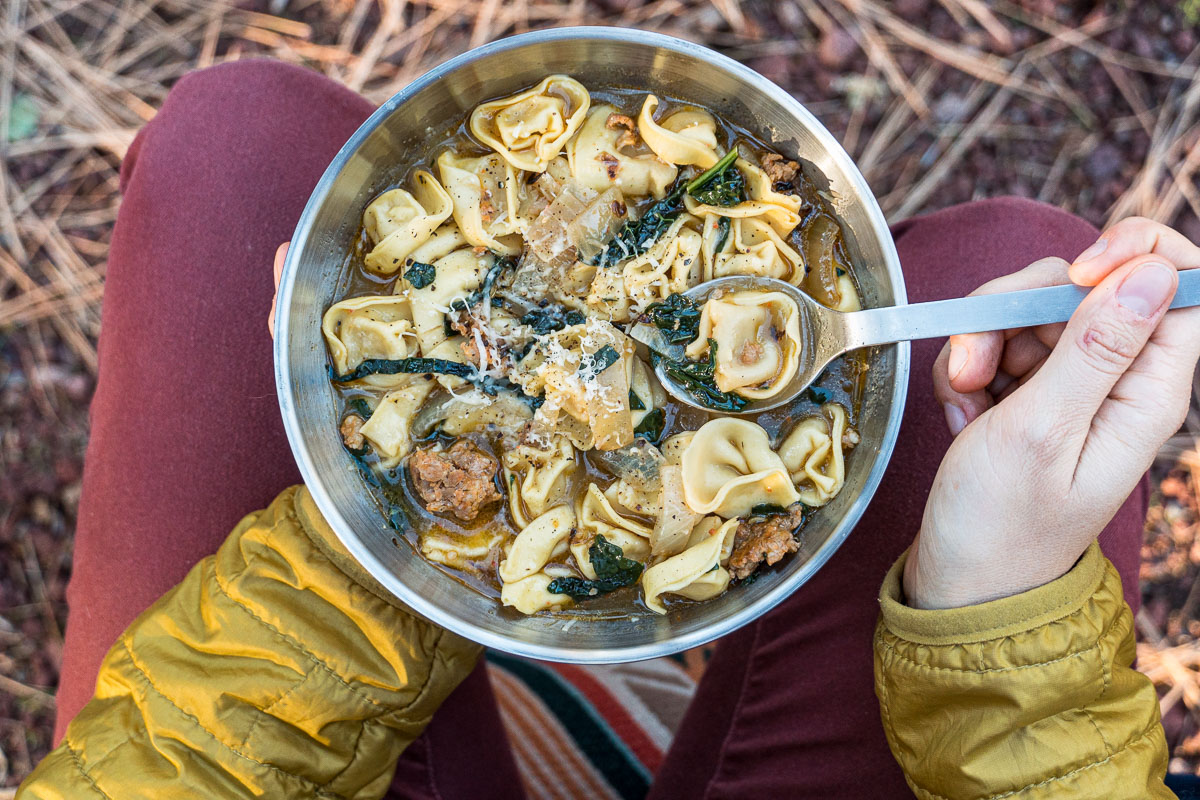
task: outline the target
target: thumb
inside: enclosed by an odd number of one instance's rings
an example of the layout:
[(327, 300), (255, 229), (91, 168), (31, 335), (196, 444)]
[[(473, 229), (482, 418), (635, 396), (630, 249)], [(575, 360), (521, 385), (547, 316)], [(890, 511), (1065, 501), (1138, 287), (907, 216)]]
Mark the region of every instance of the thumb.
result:
[(1028, 398), (1035, 398), (1047, 408), (1054, 410), (1060, 430), (1075, 442), (1077, 455), (1090, 428), (1093, 418), (1116, 384), (1140, 354), (1165, 313), (1178, 285), (1177, 270), (1158, 255), (1135, 257), (1113, 272), (1088, 294), (1074, 314), (1041, 371), (1022, 388)]

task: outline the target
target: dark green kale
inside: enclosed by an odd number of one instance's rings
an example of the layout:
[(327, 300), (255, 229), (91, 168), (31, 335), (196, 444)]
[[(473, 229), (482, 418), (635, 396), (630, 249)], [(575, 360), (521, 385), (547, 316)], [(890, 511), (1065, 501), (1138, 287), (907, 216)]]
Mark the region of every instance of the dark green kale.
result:
[(365, 360), (351, 372), (344, 375), (331, 375), (331, 381), (338, 383), (347, 383), (371, 375), (418, 374), (439, 374), (455, 376), (470, 382), (486, 393), (493, 396), (502, 389), (510, 389), (521, 395), (520, 389), (504, 379), (497, 379), (480, 373), (474, 365), (437, 358), (407, 358), (405, 359), (371, 359)]
[(548, 591), (553, 594), (565, 594), (577, 600), (581, 600), (600, 595), (635, 583), (642, 573), (643, 565), (636, 561), (624, 557), (622, 548), (607, 541), (603, 535), (597, 534), (589, 549), (589, 554), (591, 565), (597, 577), (594, 581), (575, 577), (556, 578), (549, 584)]
[(634, 430), (635, 436), (641, 436), (656, 445), (663, 435), (665, 424), (665, 411), (661, 408), (655, 408), (646, 414)]
[(516, 260), (511, 258), (503, 258), (497, 257), (488, 271), (480, 288), (472, 292), (465, 298), (457, 298), (449, 304), (450, 310), (464, 311), (486, 300), (491, 300), (494, 305), (497, 298), (491, 298), (495, 283), (502, 272), (516, 267)]
[(592, 355), (591, 361), (580, 366), (578, 372), (582, 380), (587, 381), (592, 380), (619, 360), (621, 355), (610, 345), (605, 345)]
[(347, 403), (347, 415), (354, 414), (358, 416), (365, 421), (370, 419), (373, 412), (364, 397), (353, 397)]
[(709, 177), (702, 181), (698, 179), (688, 186), (688, 193), (699, 202), (709, 205), (728, 207), (736, 205), (745, 200), (745, 180), (735, 163), (738, 153), (735, 147), (711, 169), (704, 174)]
[(718, 253), (722, 252), (728, 239), (731, 229), (731, 218), (722, 216), (719, 219), (717, 224), (718, 226), (717, 238), (713, 252)]
[(645, 410), (645, 405), (639, 396), (630, 388), (628, 396), (629, 406), (631, 411), (640, 411)]
[(747, 404), (747, 399), (731, 392), (723, 392), (716, 387), (714, 378), (716, 361), (717, 342), (710, 337), (707, 361), (676, 360), (662, 359), (665, 373), (678, 384), (681, 388), (701, 405), (714, 410), (730, 412), (741, 411)]
[(684, 295), (673, 293), (664, 301), (651, 304), (647, 309), (647, 316), (651, 324), (663, 331), (667, 341), (672, 344), (689, 344), (697, 338), (702, 311), (691, 299)]
[(405, 279), (416, 289), (422, 289), (430, 285), (436, 279), (436, 267), (432, 264), (414, 261), (411, 261), (408, 269), (404, 274)]
[(583, 324), (586, 320), (585, 314), (577, 310), (568, 310), (561, 306), (551, 305), (544, 308), (533, 309), (519, 319), (522, 324), (530, 326), (536, 335), (545, 335), (572, 325)]
[(823, 405), (830, 402), (832, 396), (829, 391), (818, 386), (810, 386), (806, 391), (808, 398), (816, 404)]
[[(737, 148), (733, 148), (713, 166), (693, 180), (685, 184), (679, 179), (664, 198), (656, 202), (638, 219), (625, 222), (604, 248), (590, 263), (604, 269), (641, 254), (648, 250), (671, 225), (683, 210), (685, 194), (711, 190), (710, 184), (719, 176), (723, 175), (738, 156)], [(735, 167), (732, 172), (737, 174), (737, 179), (722, 180), (721, 186), (738, 181), (745, 184)]]
[(753, 507), (750, 511), (750, 516), (766, 516), (786, 514), (789, 513), (786, 508), (775, 504), (765, 503)]

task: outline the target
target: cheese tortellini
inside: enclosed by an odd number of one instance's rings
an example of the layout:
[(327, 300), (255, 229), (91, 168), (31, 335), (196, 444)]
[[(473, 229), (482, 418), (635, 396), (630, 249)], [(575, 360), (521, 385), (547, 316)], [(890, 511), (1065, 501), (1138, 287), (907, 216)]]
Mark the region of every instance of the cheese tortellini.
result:
[(750, 399), (768, 399), (780, 393), (796, 374), (801, 354), (799, 311), (795, 301), (784, 293), (758, 290), (740, 290), (711, 298), (704, 304), (697, 339), (686, 349), (686, 355), (695, 360), (706, 356), (710, 348), (709, 340), (716, 342), (715, 383), (720, 390), (737, 394)]
[(650, 195), (658, 199), (663, 197), (678, 174), (677, 167), (664, 161), (647, 148), (642, 152), (637, 152), (637, 147), (622, 147), (619, 143), (625, 133), (617, 126), (608, 124), (610, 117), (617, 113), (612, 105), (602, 104), (592, 108), (578, 134), (566, 147), (572, 176), (579, 182), (599, 193), (616, 186), (625, 196)]
[(662, 603), (662, 595), (672, 594), (693, 600), (706, 600), (723, 593), (730, 583), (730, 573), (724, 568), (732, 552), (738, 519), (723, 520), (714, 516), (702, 519), (694, 528), (683, 551), (654, 565), (645, 571), (642, 580), (644, 601), (649, 608), (659, 614), (666, 614), (667, 610)]
[(638, 118), (638, 131), (648, 147), (663, 161), (677, 165), (693, 165), (706, 170), (718, 162), (715, 119), (708, 112), (697, 110), (682, 110), (669, 115), (660, 124), (655, 121), (654, 114), (659, 104), (658, 98), (653, 95), (647, 95)]
[(847, 413), (841, 405), (830, 403), (823, 406), (821, 415), (802, 419), (786, 437), (779, 451), (779, 456), (799, 490), (800, 501), (812, 507), (822, 506), (834, 498), (844, 485), (845, 479), (844, 441), (847, 436)]
[(450, 196), (434, 176), (427, 171), (419, 170), (414, 174), (412, 191), (397, 188), (384, 193), (369, 204), (364, 214), (364, 228), (374, 246), (364, 259), (368, 270), (385, 275), (393, 273), (402, 267), (415, 249), (425, 243), (436, 229), (451, 215), (453, 208)]
[[(335, 372), (345, 376), (366, 360), (379, 359), (404, 359), (415, 353), (417, 343), (410, 305), (406, 298), (387, 296), (367, 296), (344, 300), (336, 303), (327, 310), (322, 320), (322, 331), (331, 355)], [(394, 376), (370, 375), (363, 378), (366, 383), (385, 386), (395, 382)]]
[[(771, 277), (799, 287), (827, 307), (850, 312), (863, 305), (831, 196), (782, 153), (763, 151), (771, 132), (747, 130), (705, 108), (624, 86), (588, 87), (570, 75), (555, 74), (477, 106), (462, 118), (425, 129), (432, 152), (397, 148), (385, 174), (405, 176), (398, 184), (363, 178), (362, 226), (321, 320), (333, 393), (341, 403), (335, 429), (383, 512), (396, 531), (394, 543), (497, 594), (506, 616), (555, 613), (579, 603), (606, 614), (640, 599), (657, 615), (684, 603), (709, 601), (793, 549), (800, 527), (847, 484), (846, 452), (859, 441), (848, 407), (830, 403), (813, 415), (806, 399), (768, 414), (759, 407), (784, 398), (810, 343), (800, 329), (803, 311), (787, 293), (742, 285), (695, 306), (688, 291), (723, 276)], [(668, 393), (654, 371), (666, 359), (665, 369), (708, 413)], [(834, 365), (844, 383), (857, 378), (846, 365)]]
[(706, 423), (694, 434), (680, 458), (684, 498), (690, 510), (703, 514), (713, 514), (727, 519), (746, 515), (755, 507), (767, 505), (786, 508), (800, 498), (779, 455), (772, 450), (767, 432), (756, 423), (736, 418), (719, 418)]
[(546, 78), (533, 88), (509, 97), (479, 105), (470, 116), (470, 131), (482, 142), (492, 148), (516, 169), (543, 173), (583, 123), (590, 105), (590, 96), (586, 88), (576, 80), (564, 75), (553, 75)]
[(524, 526), (506, 549), (505, 559), (500, 564), (499, 575), (503, 583), (501, 598), (503, 604), (515, 607), (522, 613), (529, 614), (541, 610), (564, 607), (571, 602), (568, 596), (550, 593), (548, 589), (553, 578), (543, 571), (552, 560), (566, 553), (575, 522), (575, 515), (569, 506), (562, 505), (549, 510)]

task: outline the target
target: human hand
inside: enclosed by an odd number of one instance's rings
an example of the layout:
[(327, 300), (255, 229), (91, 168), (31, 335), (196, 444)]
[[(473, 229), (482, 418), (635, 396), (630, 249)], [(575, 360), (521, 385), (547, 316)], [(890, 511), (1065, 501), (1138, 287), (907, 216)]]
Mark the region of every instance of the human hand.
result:
[(287, 253), (290, 242), (284, 242), (278, 247), (274, 257), (273, 270), (274, 292), (269, 313), (267, 323), (270, 335), (273, 340), (275, 333), (275, 326), (276, 306), (278, 290)]
[(1200, 354), (1200, 308), (1165, 312), (1178, 284), (1176, 269), (1200, 267), (1200, 248), (1175, 231), (1143, 218), (1130, 218), (1114, 226), (1072, 264), (1049, 258), (979, 288), (977, 295), (1073, 282), (1094, 287), (1068, 324), (952, 337), (934, 365), (934, 387), (956, 439), (943, 461), (928, 499), (922, 526), (905, 566), (904, 585), (909, 604), (920, 609), (957, 607), (1013, 595), (1051, 581), (1068, 571), (1129, 495), (1164, 441), (1180, 427), (1187, 411), (1194, 370)]

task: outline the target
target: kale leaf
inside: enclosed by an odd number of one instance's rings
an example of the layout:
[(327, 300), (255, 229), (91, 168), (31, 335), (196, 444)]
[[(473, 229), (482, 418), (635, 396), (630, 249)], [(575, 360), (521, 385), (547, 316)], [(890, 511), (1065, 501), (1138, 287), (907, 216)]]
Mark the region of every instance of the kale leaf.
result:
[(822, 405), (830, 402), (832, 396), (829, 391), (818, 386), (809, 386), (806, 391), (808, 398), (814, 403)]
[(365, 421), (370, 419), (373, 412), (364, 397), (353, 397), (347, 403), (347, 417), (350, 414), (355, 414)]
[(496, 258), (493, 264), (489, 269), (480, 288), (472, 292), (465, 298), (457, 298), (448, 305), (454, 311), (464, 311), (490, 298), (495, 305), (497, 299), (491, 297), (495, 282), (501, 273), (516, 266), (516, 260), (511, 258)]
[(367, 359), (352, 371), (344, 375), (331, 374), (331, 381), (338, 383), (347, 383), (371, 375), (418, 374), (441, 374), (454, 376), (469, 381), (487, 394), (494, 396), (499, 390), (510, 389), (523, 396), (520, 389), (505, 379), (497, 379), (480, 373), (474, 365), (437, 358), (407, 358), (403, 359)]
[(726, 207), (737, 205), (745, 199), (745, 180), (735, 163), (738, 153), (734, 147), (711, 169), (702, 176), (688, 186), (688, 193), (695, 199), (703, 204)]
[(610, 345), (605, 345), (592, 355), (591, 361), (580, 366), (578, 373), (584, 381), (592, 380), (619, 360), (621, 355)]
[(714, 377), (716, 361), (717, 342), (712, 338), (708, 339), (709, 348), (707, 361), (697, 361), (662, 359), (665, 373), (678, 383), (680, 387), (701, 405), (714, 410), (730, 412), (741, 411), (747, 404), (747, 399), (731, 392), (723, 392), (716, 387)]
[(536, 335), (545, 335), (572, 325), (583, 324), (586, 320), (585, 314), (577, 310), (568, 310), (561, 306), (552, 305), (532, 310), (521, 317), (520, 323), (531, 327)]
[(436, 277), (436, 267), (432, 264), (415, 261), (411, 261), (408, 269), (404, 274), (405, 279), (416, 289), (423, 289), (432, 283)]
[(718, 226), (718, 234), (713, 253), (721, 253), (726, 245), (731, 229), (731, 220), (729, 217), (721, 216), (717, 224)]
[(603, 535), (597, 534), (589, 549), (589, 554), (591, 565), (597, 577), (594, 581), (576, 577), (557, 578), (550, 583), (548, 589), (550, 593), (568, 595), (577, 600), (581, 600), (600, 595), (635, 583), (642, 573), (643, 565), (636, 561), (625, 558), (621, 547), (606, 540)]
[(665, 411), (661, 408), (655, 408), (646, 414), (634, 430), (635, 436), (640, 436), (655, 444), (661, 439), (665, 425)]
[(673, 293), (664, 301), (651, 304), (647, 309), (647, 316), (653, 325), (663, 331), (667, 341), (672, 344), (689, 344), (697, 338), (702, 311), (691, 299), (684, 295)]
[(748, 514), (751, 516), (766, 516), (786, 514), (788, 513), (787, 509), (776, 504), (767, 503), (763, 503), (753, 507)]

